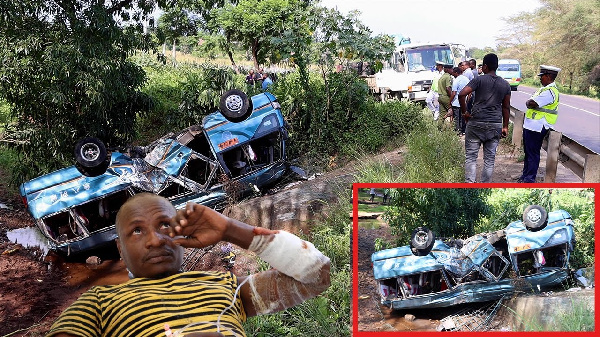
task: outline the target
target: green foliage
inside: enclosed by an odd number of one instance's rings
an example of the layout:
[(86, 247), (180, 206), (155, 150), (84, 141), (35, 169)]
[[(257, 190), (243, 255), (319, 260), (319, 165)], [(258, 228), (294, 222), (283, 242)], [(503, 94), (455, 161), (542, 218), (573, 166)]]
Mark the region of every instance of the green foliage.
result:
[(248, 336), (350, 336), (349, 324), (350, 320), (350, 287), (351, 283), (350, 266), (350, 250), (351, 224), (347, 215), (351, 210), (351, 205), (345, 201), (349, 198), (348, 194), (339, 197), (339, 202), (329, 206), (328, 211), (328, 216), (311, 228), (311, 234), (306, 238), (331, 259), (331, 285), (324, 293), (317, 297), (285, 311), (269, 315), (249, 318), (244, 327)]
[(600, 72), (600, 27), (598, 23), (600, 15), (600, 7), (597, 0), (542, 0), (539, 8), (532, 13), (523, 12), (505, 19), (511, 29), (506, 31), (499, 39), (499, 55), (503, 58), (516, 58), (521, 60), (523, 77), (534, 77), (538, 70), (540, 64), (550, 64), (563, 68), (555, 82), (565, 87), (572, 93), (584, 94), (592, 96), (595, 88), (596, 96), (600, 88), (598, 80)]
[[(10, 177), (12, 175), (15, 168), (19, 167), (21, 161), (18, 154), (16, 150), (0, 144), (0, 172), (4, 173), (5, 175)], [(18, 185), (17, 187), (15, 183), (12, 189), (6, 189), (7, 195), (2, 196), (3, 200), (6, 200), (19, 197)], [(4, 184), (9, 185), (9, 183), (4, 181), (0, 181), (0, 184)]]
[(22, 156), (22, 164), (15, 172), (14, 180), (19, 181), (63, 166), (71, 161), (73, 146), (78, 139), (88, 135), (102, 138), (111, 147), (122, 145), (133, 138), (136, 115), (147, 110), (151, 104), (150, 100), (139, 91), (145, 80), (143, 69), (126, 59), (135, 49), (149, 49), (149, 36), (142, 34), (142, 26), (134, 24), (147, 20), (156, 3), (155, 1), (133, 1), (116, 4), (102, 2), (72, 1), (66, 6), (61, 6), (62, 2), (29, 0), (25, 1), (3, 1), (0, 6), (0, 59), (4, 60), (0, 72), (0, 94), (10, 105), (16, 122), (5, 131), (12, 141), (9, 145), (15, 147)]
[(395, 48), (394, 38), (388, 35), (382, 34), (372, 37), (372, 31), (359, 20), (360, 12), (356, 11), (352, 11), (346, 16), (341, 13), (336, 9), (321, 7), (316, 7), (313, 16), (316, 25), (313, 37), (315, 44), (316, 57), (320, 63), (325, 63), (331, 66), (335, 63), (347, 63), (351, 61), (358, 60), (362, 62), (367, 62), (373, 65), (374, 71), (380, 70), (382, 65), (381, 61), (388, 60), (391, 56)]
[(394, 229), (400, 238), (402, 244), (407, 244), (410, 239), (410, 232), (420, 226), (426, 226), (439, 236), (446, 237), (465, 238), (475, 234), (474, 227), (481, 217), (489, 212), (485, 202), (486, 196), (490, 193), (490, 189), (457, 188), (439, 188), (435, 189), (427, 188), (416, 189), (412, 188), (395, 189), (392, 194), (392, 204), (384, 216), (388, 222)]
[(185, 78), (183, 81), (182, 94), (182, 102), (179, 108), (180, 118), (185, 121), (190, 120), (200, 121), (202, 117), (217, 110), (221, 95), (227, 91), (234, 88), (236, 83), (234, 73), (230, 68), (216, 66), (209, 64), (203, 64), (198, 67), (191, 67), (183, 71)]
[(309, 77), (309, 91), (304, 91), (300, 73), (296, 72), (285, 76), (281, 76), (272, 91), (281, 103), (284, 114), (290, 124), (292, 140), (290, 150), (291, 157), (306, 156), (324, 162), (330, 157), (341, 155), (354, 156), (359, 153), (376, 151), (394, 139), (401, 139), (413, 129), (424, 123), (418, 107), (414, 104), (398, 102), (376, 103), (371, 99), (366, 84), (351, 72), (328, 72), (324, 80), (312, 72)]
[(374, 251), (379, 251), (396, 247), (396, 243), (394, 242), (389, 242), (385, 240), (382, 238), (375, 238), (374, 247)]
[(570, 310), (564, 310), (560, 312), (557, 318), (554, 322), (554, 331), (594, 331), (595, 324), (594, 311), (590, 307), (589, 302), (584, 299), (575, 299), (571, 298), (571, 306)]
[(402, 167), (403, 171), (402, 182), (459, 182), (464, 181), (464, 150), (460, 141), (450, 126), (433, 123), (425, 123), (422, 127), (416, 128), (408, 135), (406, 143), (408, 150), (405, 155), (404, 162)]
[(12, 120), (10, 111), (10, 107), (8, 103), (4, 100), (0, 99), (0, 131), (4, 126), (4, 125), (8, 123)]
[(201, 123), (202, 118), (208, 114), (218, 110), (219, 99), (224, 92), (230, 89), (241, 87), (242, 79), (234, 74), (232, 70), (228, 68), (205, 63), (200, 65), (183, 65), (176, 68), (154, 64), (145, 68), (149, 79), (147, 85), (143, 88), (143, 92), (152, 97), (155, 103), (152, 110), (145, 116), (138, 120), (139, 139), (140, 143), (146, 143), (169, 132), (173, 132), (191, 125)]
[[(398, 182), (402, 174), (402, 172), (398, 166), (393, 164), (389, 159), (384, 156), (373, 157), (366, 154), (354, 158), (357, 163), (355, 177), (355, 181), (362, 183), (393, 183)], [(363, 205), (359, 205), (359, 207), (363, 207)]]
[[(256, 69), (266, 61), (269, 52), (272, 48), (272, 39), (285, 33), (290, 30), (302, 29), (305, 24), (295, 19), (301, 19), (304, 5), (301, 1), (295, 0), (239, 0), (237, 4), (227, 3), (221, 8), (214, 9), (211, 13), (214, 18), (210, 24), (213, 31), (221, 30), (228, 41), (237, 41), (243, 44), (245, 48), (251, 50)], [(289, 23), (294, 21), (294, 25)]]

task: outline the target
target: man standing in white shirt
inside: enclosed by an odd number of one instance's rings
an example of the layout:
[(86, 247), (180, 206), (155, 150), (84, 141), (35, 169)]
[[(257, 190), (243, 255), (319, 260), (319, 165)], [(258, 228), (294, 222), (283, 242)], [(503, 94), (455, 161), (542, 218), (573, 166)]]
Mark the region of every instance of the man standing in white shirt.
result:
[(523, 126), (523, 138), (525, 157), (522, 175), (517, 182), (530, 183), (535, 183), (540, 159), (540, 152), (543, 140), (549, 130), (556, 122), (558, 116), (559, 92), (554, 82), (556, 77), (561, 69), (556, 67), (551, 66), (541, 65), (539, 74), (542, 87), (536, 91), (530, 99), (526, 103), (527, 109)]
[[(455, 125), (456, 132), (460, 135), (465, 135), (466, 123), (464, 119), (461, 114), (459, 101), (458, 97), (458, 93), (469, 83), (469, 79), (465, 75), (464, 71), (462, 66), (460, 67), (455, 67), (453, 70), (456, 75), (455, 79), (452, 84), (452, 90), (450, 98)], [(465, 72), (470, 73), (470, 69)]]

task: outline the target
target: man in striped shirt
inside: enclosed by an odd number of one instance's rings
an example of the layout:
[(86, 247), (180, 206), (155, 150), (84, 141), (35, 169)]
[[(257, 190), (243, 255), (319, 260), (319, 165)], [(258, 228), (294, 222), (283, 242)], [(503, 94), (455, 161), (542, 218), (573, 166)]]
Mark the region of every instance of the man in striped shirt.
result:
[[(120, 209), (116, 219), (117, 243), (120, 254), (132, 276), (125, 284), (92, 287), (61, 314), (47, 336), (67, 337), (74, 336), (168, 336), (245, 336), (242, 324), (248, 316), (267, 314), (286, 309), (318, 295), (329, 287), (330, 261), (310, 243), (284, 231), (274, 231), (259, 227), (254, 227), (227, 217), (205, 206), (188, 203), (184, 209), (176, 210), (167, 199), (150, 193), (140, 193), (129, 199)], [(212, 272), (180, 272), (184, 248), (202, 248), (222, 241), (227, 241), (254, 252), (274, 268), (266, 271), (239, 278), (230, 273)]]

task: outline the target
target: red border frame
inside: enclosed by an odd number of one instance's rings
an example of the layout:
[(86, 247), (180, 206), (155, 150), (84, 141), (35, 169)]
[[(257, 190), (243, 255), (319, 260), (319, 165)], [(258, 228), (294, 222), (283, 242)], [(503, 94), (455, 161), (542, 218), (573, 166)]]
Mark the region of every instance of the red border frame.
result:
[[(594, 210), (595, 216), (595, 258), (597, 259), (599, 253), (600, 243), (598, 239), (598, 228), (597, 223), (600, 212), (600, 195), (599, 197), (600, 184), (594, 183), (578, 183), (550, 184), (546, 183), (538, 184), (524, 184), (510, 183), (504, 184), (492, 183), (488, 184), (444, 183), (353, 183), (353, 218), (352, 245), (351, 249), (352, 255), (352, 277), (353, 281), (352, 294), (352, 337), (398, 336), (408, 334), (419, 336), (430, 336), (439, 332), (415, 332), (411, 331), (391, 332), (379, 331), (375, 332), (361, 331), (358, 330), (358, 284), (353, 280), (358, 280), (358, 189), (361, 188), (537, 188), (595, 188), (594, 200), (595, 204)], [(563, 337), (574, 336), (590, 336), (597, 335), (598, 331), (598, 323), (600, 315), (598, 309), (599, 297), (598, 288), (595, 288), (595, 299), (594, 304), (595, 320), (594, 331), (590, 332), (453, 332), (452, 335), (469, 336), (479, 336), (483, 334), (491, 336), (508, 334), (517, 335), (559, 336)], [(595, 276), (600, 270), (600, 265), (595, 262)]]

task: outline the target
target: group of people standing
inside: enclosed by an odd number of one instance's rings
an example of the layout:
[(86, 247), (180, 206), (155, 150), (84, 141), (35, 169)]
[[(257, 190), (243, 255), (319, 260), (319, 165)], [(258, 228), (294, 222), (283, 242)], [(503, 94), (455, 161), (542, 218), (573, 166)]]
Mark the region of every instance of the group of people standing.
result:
[(251, 86), (260, 85), (263, 91), (265, 91), (274, 83), (269, 72), (265, 72), (262, 68), (255, 72), (254, 69), (250, 69), (246, 78), (246, 83)]
[[(496, 151), (500, 138), (507, 137), (510, 112), (511, 88), (507, 81), (495, 74), (499, 64), (497, 55), (491, 53), (484, 56), (482, 64), (478, 69), (475, 59), (461, 62), (458, 67), (440, 62), (436, 63), (436, 72), (426, 101), (436, 121), (443, 112), (443, 118), (449, 118), (454, 121), (457, 134), (465, 136), (465, 182), (476, 182), (476, 166), (479, 150), (482, 146), (484, 165), (481, 175), (480, 182), (484, 183), (491, 182), (494, 166)], [(543, 140), (548, 131), (556, 121), (558, 112), (559, 94), (554, 81), (560, 69), (552, 66), (541, 65), (539, 75), (542, 86), (526, 103), (527, 108), (523, 130), (525, 160), (522, 174), (518, 182), (530, 183), (535, 182), (540, 159), (540, 152)]]

